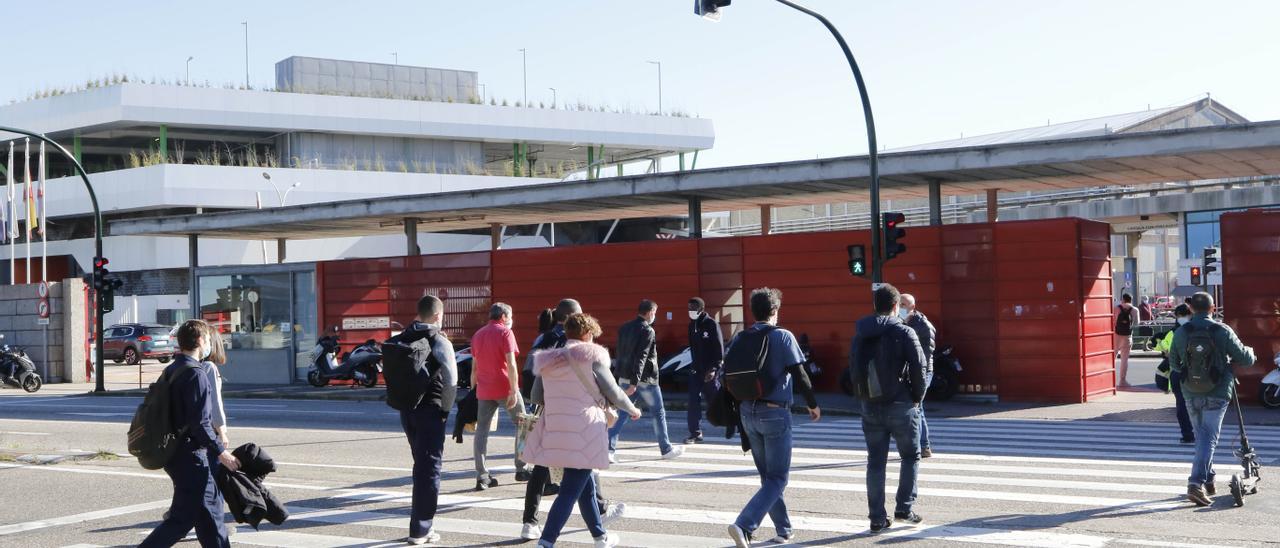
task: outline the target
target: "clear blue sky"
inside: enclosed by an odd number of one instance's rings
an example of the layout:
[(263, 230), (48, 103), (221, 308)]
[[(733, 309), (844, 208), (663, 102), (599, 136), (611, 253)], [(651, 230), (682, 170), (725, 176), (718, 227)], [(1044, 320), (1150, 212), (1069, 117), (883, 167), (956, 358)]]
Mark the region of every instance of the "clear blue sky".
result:
[[(65, 0), (55, 3), (23, 2), (5, 6), (7, 53), (0, 96), (6, 102), (47, 86), (67, 85), (114, 72), (181, 80), (186, 58), (193, 55), (192, 80), (220, 83), (244, 81), (243, 20), (250, 22), (250, 70), (254, 86), (272, 86), (275, 62), (292, 54), (388, 62), (397, 51), (400, 63), (477, 70), (489, 94), (516, 100), (521, 96), (520, 48), (528, 48), (528, 87), (531, 100), (550, 102), (550, 86), (558, 89), (560, 99), (654, 109), (657, 101), (656, 69), (645, 60), (663, 61), (664, 105), (714, 119), (717, 131), (716, 149), (702, 156), (699, 167), (863, 154), (867, 143), (853, 80), (834, 41), (816, 21), (770, 0), (736, 0), (719, 24), (692, 16), (692, 0), (284, 1), (158, 2)], [(1070, 2), (804, 0), (833, 20), (846, 36), (867, 77), (882, 146), (893, 147), (1124, 112), (1178, 103), (1206, 92), (1251, 120), (1280, 119), (1280, 43), (1274, 38), (1280, 3), (1265, 1), (1226, 2), (1077, 0)]]

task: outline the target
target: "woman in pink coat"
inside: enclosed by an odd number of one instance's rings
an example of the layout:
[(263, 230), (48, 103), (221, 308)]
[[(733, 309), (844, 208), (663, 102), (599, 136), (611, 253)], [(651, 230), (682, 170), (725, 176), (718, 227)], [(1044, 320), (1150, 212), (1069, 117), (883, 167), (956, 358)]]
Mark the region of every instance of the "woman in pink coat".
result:
[(553, 547), (576, 502), (598, 548), (616, 547), (618, 538), (605, 532), (596, 500), (592, 471), (608, 469), (608, 442), (605, 405), (612, 405), (637, 420), (642, 414), (618, 386), (609, 370), (610, 358), (605, 348), (592, 342), (602, 331), (596, 319), (583, 314), (568, 316), (564, 326), (568, 343), (564, 348), (541, 351), (533, 355), (535, 380), (531, 401), (543, 404), (543, 415), (530, 433), (523, 452), (524, 461), (542, 466), (565, 468), (559, 492), (549, 512), (539, 543), (539, 547)]

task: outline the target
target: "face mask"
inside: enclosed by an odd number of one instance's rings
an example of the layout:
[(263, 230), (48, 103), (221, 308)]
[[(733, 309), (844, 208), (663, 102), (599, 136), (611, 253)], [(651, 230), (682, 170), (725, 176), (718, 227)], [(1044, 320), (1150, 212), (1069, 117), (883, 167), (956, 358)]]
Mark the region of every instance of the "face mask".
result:
[(905, 309), (899, 309), (899, 313), (898, 314), (901, 320), (905, 321), (909, 319), (910, 313), (911, 312)]
[(207, 347), (202, 347), (203, 351), (201, 354), (201, 360), (203, 361), (208, 360), (211, 355), (213, 349), (211, 345)]
[(695, 320), (699, 317), (700, 313), (697, 311), (689, 311), (688, 313), (691, 320)]
[(510, 318), (504, 322), (505, 327), (508, 329), (512, 329), (513, 328), (514, 320)]
[(1188, 323), (1189, 322), (1189, 318), (1183, 317), (1181, 318), (1177, 318), (1177, 321), (1176, 319), (1178, 325), (1184, 325)]

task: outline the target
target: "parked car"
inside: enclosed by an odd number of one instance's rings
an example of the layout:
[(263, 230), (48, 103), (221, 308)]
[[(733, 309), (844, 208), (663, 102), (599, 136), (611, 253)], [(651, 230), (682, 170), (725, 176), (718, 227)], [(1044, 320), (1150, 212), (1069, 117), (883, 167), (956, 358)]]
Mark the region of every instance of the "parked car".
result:
[(171, 327), (157, 324), (131, 324), (116, 324), (104, 330), (103, 357), (117, 363), (126, 363), (130, 365), (137, 365), (144, 359), (156, 358), (162, 363), (169, 362), (176, 347), (171, 335)]

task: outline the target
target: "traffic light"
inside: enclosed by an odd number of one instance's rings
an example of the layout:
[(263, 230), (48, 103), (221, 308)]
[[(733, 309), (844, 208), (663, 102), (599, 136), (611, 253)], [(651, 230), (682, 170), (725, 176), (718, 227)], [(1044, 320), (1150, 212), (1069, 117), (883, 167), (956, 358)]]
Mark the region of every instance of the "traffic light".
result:
[(905, 252), (908, 248), (903, 244), (899, 243), (898, 240), (906, 236), (906, 230), (898, 226), (905, 222), (905, 215), (900, 212), (888, 212), (882, 214), (883, 218), (884, 250), (884, 257), (886, 261), (891, 259)]
[(725, 7), (731, 4), (731, 0), (694, 0), (694, 6), (695, 14), (712, 21), (719, 21), (721, 14), (719, 11), (720, 8)]
[(93, 289), (96, 296), (97, 306), (105, 313), (113, 311), (114, 307), (114, 291), (123, 286), (123, 281), (111, 277), (107, 267), (109, 260), (104, 257), (94, 257), (92, 274), (86, 274), (84, 278), (87, 284)]
[[(1218, 248), (1210, 247), (1202, 249), (1202, 271), (1206, 285), (1209, 274), (1218, 270), (1217, 263), (1219, 263), (1218, 252), (1219, 252)], [(1201, 285), (1198, 282), (1196, 285)]]
[(1195, 286), (1202, 286), (1202, 271), (1201, 267), (1197, 266), (1191, 266), (1190, 269), (1190, 285)]
[(109, 263), (109, 260), (103, 257), (94, 257), (92, 277), (89, 283), (95, 291), (99, 291), (103, 290), (106, 276), (109, 273), (106, 267)]
[(118, 279), (108, 278), (104, 280), (103, 289), (97, 293), (98, 296), (99, 306), (103, 313), (108, 313), (114, 311), (114, 291), (123, 286), (123, 281)]
[(861, 244), (856, 244), (848, 246), (849, 261), (848, 265), (851, 274), (857, 276), (865, 276), (867, 272), (867, 263), (866, 259), (865, 246)]

